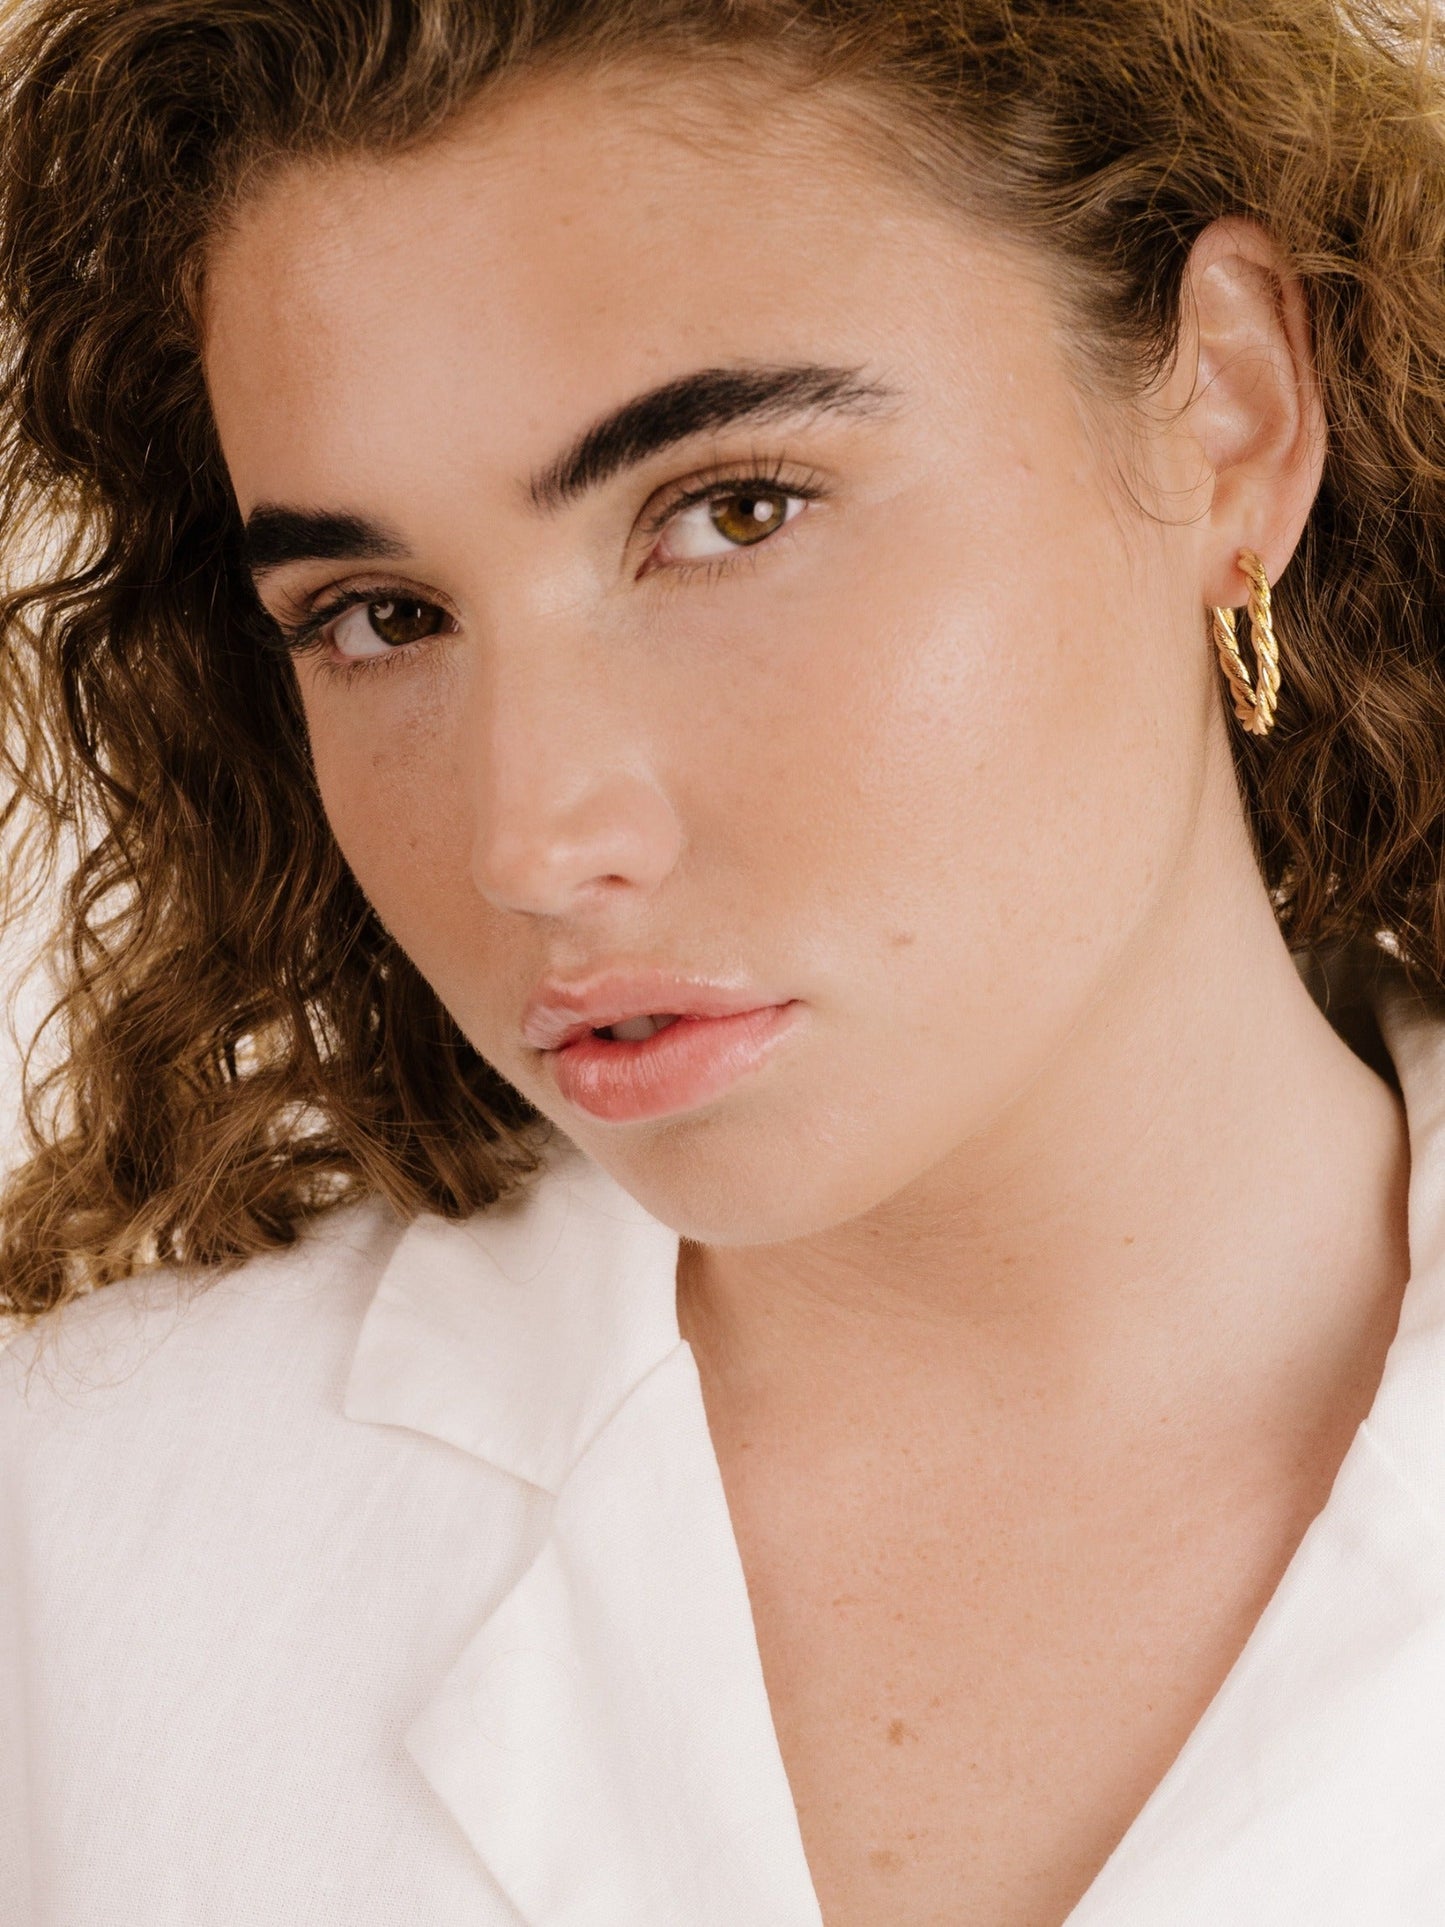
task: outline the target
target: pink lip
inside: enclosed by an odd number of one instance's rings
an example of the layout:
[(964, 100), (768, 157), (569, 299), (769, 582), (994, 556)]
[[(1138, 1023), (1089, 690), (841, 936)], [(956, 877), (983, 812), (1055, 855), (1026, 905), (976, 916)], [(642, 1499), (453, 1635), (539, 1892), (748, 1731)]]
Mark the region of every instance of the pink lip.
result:
[(573, 1041), (549, 1053), (548, 1059), (560, 1093), (573, 1105), (595, 1117), (618, 1123), (651, 1119), (691, 1109), (714, 1098), (765, 1061), (802, 1009), (796, 1001), (715, 1017), (685, 1016), (642, 1041), (615, 1041), (595, 1036), (590, 1028)]
[(782, 1002), (756, 987), (745, 988), (702, 979), (690, 979), (660, 971), (613, 971), (571, 986), (552, 979), (541, 984), (524, 1009), (521, 1030), (524, 1042), (539, 1050), (557, 1050), (589, 1032), (641, 1016), (669, 1014), (691, 1017), (721, 1018)]
[[(762, 1062), (802, 1008), (794, 999), (772, 999), (762, 988), (680, 977), (659, 971), (613, 972), (574, 985), (545, 981), (526, 1005), (522, 1025), (523, 1041), (545, 1054), (562, 1096), (589, 1114), (617, 1122), (663, 1116), (707, 1101)], [(640, 1042), (599, 1038), (593, 1032), (638, 1016), (674, 1015), (678, 1020)]]

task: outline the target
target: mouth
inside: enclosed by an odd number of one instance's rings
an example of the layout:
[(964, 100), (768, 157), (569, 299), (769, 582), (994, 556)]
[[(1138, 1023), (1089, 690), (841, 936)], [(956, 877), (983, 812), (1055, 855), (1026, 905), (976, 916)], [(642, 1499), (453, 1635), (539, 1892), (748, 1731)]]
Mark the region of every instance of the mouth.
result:
[(653, 967), (613, 967), (584, 979), (548, 978), (540, 984), (522, 1012), (522, 1041), (534, 1050), (565, 1103), (594, 1118), (611, 1122), (633, 1122), (685, 1112), (712, 1100), (763, 1066), (801, 1019), (805, 1006), (797, 998), (781, 997), (756, 983), (686, 975)]
[(592, 1117), (609, 1122), (636, 1122), (687, 1112), (717, 1098), (767, 1062), (801, 1015), (802, 1005), (794, 1000), (716, 1016), (666, 1012), (626, 1018), (604, 1026), (589, 1026), (546, 1053), (545, 1060), (560, 1093), (567, 1102)]
[(680, 1013), (665, 1013), (654, 1016), (650, 1015), (631, 1018), (606, 1026), (593, 1028), (590, 1035), (611, 1041), (628, 1042), (642, 1042), (657, 1032), (679, 1021)]

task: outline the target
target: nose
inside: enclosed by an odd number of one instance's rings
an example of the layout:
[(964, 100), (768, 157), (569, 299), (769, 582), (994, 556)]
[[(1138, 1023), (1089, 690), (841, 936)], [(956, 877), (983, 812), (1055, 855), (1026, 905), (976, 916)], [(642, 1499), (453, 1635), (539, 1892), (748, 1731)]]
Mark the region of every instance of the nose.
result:
[(552, 918), (571, 916), (629, 891), (650, 895), (674, 869), (684, 844), (681, 824), (656, 772), (635, 687), (572, 649), (511, 647), (474, 666), (462, 739), (472, 816), (471, 877), (480, 894), (496, 909)]

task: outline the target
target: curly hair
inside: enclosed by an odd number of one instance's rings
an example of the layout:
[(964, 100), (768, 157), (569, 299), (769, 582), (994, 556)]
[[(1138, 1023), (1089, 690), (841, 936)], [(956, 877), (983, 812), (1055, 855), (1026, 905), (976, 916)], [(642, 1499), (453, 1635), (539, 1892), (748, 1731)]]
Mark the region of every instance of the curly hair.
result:
[(0, 748), (12, 786), (2, 817), (14, 887), (26, 888), (69, 852), (46, 1059), (26, 1080), (27, 1157), (0, 1198), (0, 1310), (30, 1315), (159, 1259), (217, 1266), (295, 1238), (309, 1216), (347, 1198), (380, 1193), (398, 1213), (468, 1214), (527, 1182), (541, 1160), (546, 1121), (476, 1053), (372, 911), (337, 851), (317, 798), (297, 696), (242, 567), (238, 519), (207, 407), (197, 320), (208, 243), (263, 170), (291, 159), (424, 143), (492, 88), (546, 65), (652, 60), (767, 62), (803, 83), (853, 88), (892, 150), (1051, 255), (1097, 363), (1142, 384), (1174, 353), (1187, 251), (1209, 221), (1236, 213), (1263, 223), (1306, 286), (1329, 433), (1323, 485), (1279, 592), (1278, 628), (1290, 675), (1271, 737), (1233, 736), (1243, 802), (1286, 938), (1299, 950), (1384, 931), (1420, 980), (1445, 986), (1445, 76), (1424, 0), (741, 0), (24, 0), (0, 47), (0, 517), (6, 561), (0, 589)]

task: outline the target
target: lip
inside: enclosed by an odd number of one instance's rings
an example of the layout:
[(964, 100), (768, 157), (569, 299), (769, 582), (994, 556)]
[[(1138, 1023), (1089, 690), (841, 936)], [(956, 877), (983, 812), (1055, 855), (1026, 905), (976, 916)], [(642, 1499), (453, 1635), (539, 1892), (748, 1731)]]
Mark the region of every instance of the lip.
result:
[(590, 1030), (571, 1043), (549, 1053), (547, 1059), (559, 1091), (567, 1101), (596, 1118), (612, 1122), (636, 1122), (688, 1111), (717, 1097), (767, 1060), (802, 1008), (795, 1002), (715, 1017), (686, 1016), (642, 1041), (614, 1041), (595, 1037)]
[[(562, 1098), (591, 1116), (613, 1122), (641, 1121), (691, 1109), (716, 1097), (769, 1058), (803, 1011), (797, 999), (770, 999), (765, 991), (656, 973), (637, 973), (596, 978), (580, 986), (545, 983), (527, 1005), (522, 1024), (523, 1039), (544, 1054)], [(597, 1038), (594, 1031), (640, 1015), (675, 1015), (678, 1021), (640, 1041)]]
[(571, 986), (554, 979), (541, 984), (523, 1010), (521, 1029), (523, 1040), (536, 1049), (553, 1052), (598, 1029), (645, 1015), (674, 1014), (680, 1017), (722, 1018), (787, 1002), (760, 989), (656, 971), (609, 972)]

